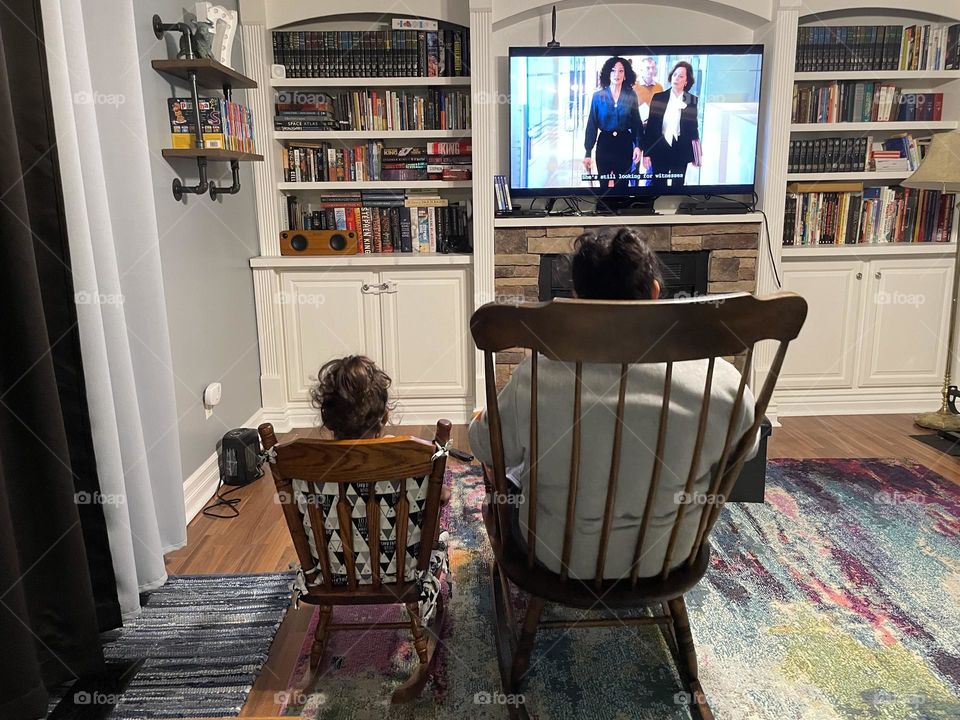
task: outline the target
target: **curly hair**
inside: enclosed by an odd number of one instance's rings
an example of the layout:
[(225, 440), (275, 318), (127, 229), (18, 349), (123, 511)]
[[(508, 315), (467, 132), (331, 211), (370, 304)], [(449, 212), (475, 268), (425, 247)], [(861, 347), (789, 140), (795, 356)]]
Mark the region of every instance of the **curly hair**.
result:
[(602, 88), (607, 88), (610, 84), (610, 74), (616, 63), (621, 63), (624, 70), (624, 78), (622, 87), (628, 88), (632, 88), (637, 80), (637, 76), (629, 60), (619, 56), (614, 56), (605, 61), (600, 72), (600, 84)]
[(328, 361), (320, 368), (317, 385), (310, 392), (312, 406), (319, 409), (323, 426), (332, 431), (335, 439), (358, 439), (378, 435), (384, 424), (388, 413), (392, 408), (388, 398), (391, 378), (370, 359), (364, 356), (354, 355)]
[(572, 273), (575, 292), (579, 298), (601, 300), (636, 300), (651, 299), (655, 280), (662, 290), (664, 284), (660, 262), (656, 254), (634, 230), (626, 227), (604, 229), (599, 235), (593, 231), (584, 232), (575, 240), (572, 264)]
[(690, 90), (693, 86), (695, 81), (694, 76), (694, 71), (692, 65), (686, 61), (678, 61), (673, 67), (668, 75), (668, 82), (672, 82), (672, 78), (674, 73), (678, 68), (683, 67), (686, 72), (686, 80), (684, 88), (685, 92)]

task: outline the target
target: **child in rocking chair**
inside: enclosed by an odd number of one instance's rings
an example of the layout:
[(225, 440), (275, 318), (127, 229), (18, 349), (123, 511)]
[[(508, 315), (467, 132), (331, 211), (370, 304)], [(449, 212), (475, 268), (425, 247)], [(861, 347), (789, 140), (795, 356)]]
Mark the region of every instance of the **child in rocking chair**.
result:
[[(310, 392), (313, 406), (320, 411), (322, 424), (321, 437), (334, 440), (367, 439), (393, 436), (382, 434), (394, 405), (389, 399), (389, 389), (393, 380), (369, 358), (361, 355), (353, 355), (328, 361), (320, 368), (317, 385)], [(446, 505), (451, 494), (450, 488), (444, 486), (441, 496), (441, 502)]]
[(369, 358), (357, 354), (328, 361), (321, 368), (318, 374), (318, 383), (311, 391), (312, 405), (320, 411), (322, 425), (321, 434), (336, 440), (378, 438), (388, 421), (392, 405), (389, 400), (390, 377)]

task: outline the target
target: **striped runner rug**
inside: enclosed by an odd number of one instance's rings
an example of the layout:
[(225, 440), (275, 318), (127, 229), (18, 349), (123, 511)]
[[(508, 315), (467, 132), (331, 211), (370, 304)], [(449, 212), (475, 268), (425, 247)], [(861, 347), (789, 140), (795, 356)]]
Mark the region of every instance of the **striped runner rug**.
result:
[(167, 584), (150, 594), (140, 616), (122, 628), (105, 635), (104, 653), (108, 661), (144, 659), (143, 665), (119, 700), (109, 720), (137, 720), (147, 718), (235, 716), (239, 713), (255, 680), (266, 661), (272, 641), (290, 603), (292, 574), (204, 575), (171, 577)]

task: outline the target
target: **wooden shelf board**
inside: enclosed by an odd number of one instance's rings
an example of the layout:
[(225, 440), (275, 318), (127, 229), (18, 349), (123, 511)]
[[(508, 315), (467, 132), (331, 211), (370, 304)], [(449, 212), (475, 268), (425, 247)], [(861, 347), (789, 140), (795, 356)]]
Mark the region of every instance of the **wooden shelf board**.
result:
[(360, 77), (338, 78), (277, 78), (271, 80), (271, 86), (276, 88), (299, 87), (311, 88), (328, 87), (395, 87), (466, 86), (470, 85), (471, 77), (386, 77), (374, 78)]
[(289, 140), (353, 140), (370, 139), (374, 140), (405, 139), (465, 138), (471, 138), (471, 129), (461, 130), (411, 130), (389, 131), (300, 131), (290, 130), (274, 132), (274, 139), (282, 141)]
[(198, 86), (207, 89), (221, 90), (224, 85), (228, 85), (233, 89), (251, 89), (257, 87), (257, 83), (248, 77), (211, 59), (205, 58), (190, 60), (153, 60), (151, 65), (156, 70), (189, 82), (189, 70), (195, 70)]
[(222, 149), (202, 148), (177, 149), (169, 148), (163, 148), (162, 153), (163, 157), (170, 158), (190, 158), (205, 157), (209, 161), (228, 161), (232, 160), (245, 161), (263, 161), (263, 156), (259, 154), (246, 152)]
[(367, 189), (371, 190), (384, 189), (441, 189), (472, 188), (472, 180), (460, 181), (444, 181), (422, 180), (420, 181), (344, 181), (322, 182), (284, 182), (278, 183), (278, 189), (284, 191), (329, 190), (360, 190)]
[(923, 70), (913, 71), (869, 70), (867, 71), (840, 71), (794, 72), (794, 81), (800, 81), (867, 80), (871, 79), (894, 80), (930, 80), (938, 82), (949, 82), (960, 78), (960, 70), (947, 70), (935, 71)]
[(790, 129), (791, 133), (826, 132), (833, 133), (873, 131), (927, 130), (934, 131), (946, 131), (958, 129), (958, 122), (954, 120), (942, 120), (937, 121), (855, 122), (815, 123), (797, 123), (791, 124)]

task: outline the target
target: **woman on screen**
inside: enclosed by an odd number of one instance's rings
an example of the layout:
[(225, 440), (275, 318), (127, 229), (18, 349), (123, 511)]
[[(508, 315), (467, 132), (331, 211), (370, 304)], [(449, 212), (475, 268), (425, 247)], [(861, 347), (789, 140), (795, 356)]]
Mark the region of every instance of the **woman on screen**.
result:
[(692, 162), (695, 167), (700, 167), (701, 158), (697, 111), (697, 97), (689, 92), (694, 83), (692, 64), (685, 61), (678, 61), (668, 77), (671, 86), (669, 90), (653, 95), (650, 112), (645, 131), (645, 150), (652, 163), (652, 187), (666, 187), (669, 179), (671, 187), (683, 187), (687, 165)]
[[(596, 145), (596, 171), (600, 176), (629, 174), (632, 168), (640, 164), (643, 148), (643, 127), (636, 94), (633, 88), (637, 78), (630, 62), (624, 58), (615, 56), (610, 58), (603, 64), (600, 75), (601, 88), (594, 93), (589, 111), (584, 142), (585, 154), (583, 165), (588, 174), (594, 172), (591, 155)], [(600, 182), (601, 187), (624, 188), (628, 186), (628, 179), (605, 179)]]

